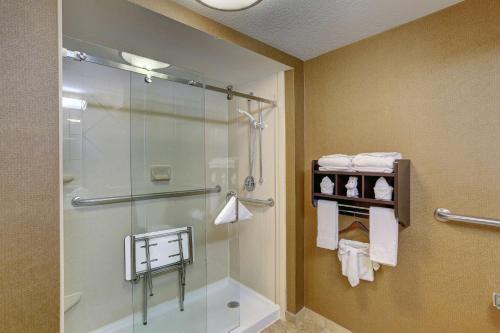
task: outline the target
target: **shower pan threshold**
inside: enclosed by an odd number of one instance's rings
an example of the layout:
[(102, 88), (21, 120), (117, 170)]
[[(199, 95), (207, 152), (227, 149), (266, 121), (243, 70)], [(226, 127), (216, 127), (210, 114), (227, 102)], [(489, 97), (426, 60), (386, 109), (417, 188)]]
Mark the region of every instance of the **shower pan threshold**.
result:
[[(148, 325), (144, 327), (140, 321), (142, 317), (141, 313), (135, 313), (136, 324), (132, 326), (134, 319), (131, 315), (92, 331), (89, 333), (125, 333), (140, 332), (144, 333), (151, 332), (179, 333), (194, 332), (204, 332), (207, 323), (207, 333), (222, 333), (226, 332), (237, 333), (257, 333), (269, 326), (279, 319), (280, 313), (280, 307), (267, 298), (248, 287), (230, 278), (224, 278), (207, 286), (206, 290), (208, 311), (208, 323), (198, 321), (200, 317), (204, 317), (205, 305), (204, 299), (205, 289), (201, 288), (186, 294), (184, 312), (179, 311), (177, 299), (170, 300), (152, 307), (148, 311), (149, 315)], [(227, 304), (237, 301), (240, 307), (231, 307)], [(239, 327), (237, 325), (239, 316)]]

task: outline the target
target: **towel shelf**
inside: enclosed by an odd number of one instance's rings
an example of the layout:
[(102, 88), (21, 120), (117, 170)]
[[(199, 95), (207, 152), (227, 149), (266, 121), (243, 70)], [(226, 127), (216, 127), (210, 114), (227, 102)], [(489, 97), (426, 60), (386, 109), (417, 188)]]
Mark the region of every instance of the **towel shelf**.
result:
[[(344, 210), (339, 211), (340, 214), (349, 215), (365, 215), (361, 212), (370, 206), (385, 207), (394, 209), (395, 216), (401, 226), (406, 227), (410, 226), (410, 160), (406, 159), (399, 159), (394, 162), (394, 173), (334, 171), (320, 171), (317, 159), (312, 162), (312, 176), (311, 181), (312, 203), (316, 208), (318, 199), (336, 201), (340, 204), (347, 205), (351, 205), (351, 207), (360, 211), (352, 210)], [(373, 189), (377, 180), (380, 177), (384, 177), (390, 185), (394, 187), (393, 200), (380, 200), (375, 198)], [(355, 176), (359, 178), (358, 187), (359, 197), (347, 197), (345, 186), (350, 176)], [(321, 193), (320, 185), (321, 181), (325, 176), (330, 178), (335, 184), (333, 194), (329, 194)]]
[(483, 225), (487, 226), (500, 227), (500, 220), (479, 217), (460, 215), (453, 214), (450, 210), (443, 208), (437, 208), (434, 213), (435, 219), (441, 222), (448, 222), (452, 221), (455, 222), (459, 222), (473, 224)]

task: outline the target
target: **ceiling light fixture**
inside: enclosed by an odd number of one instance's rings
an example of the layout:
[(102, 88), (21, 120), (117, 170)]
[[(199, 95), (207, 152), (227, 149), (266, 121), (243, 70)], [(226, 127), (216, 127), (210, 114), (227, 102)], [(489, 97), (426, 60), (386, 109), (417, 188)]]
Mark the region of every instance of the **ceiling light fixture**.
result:
[(123, 51), (119, 53), (123, 60), (124, 60), (131, 65), (140, 68), (145, 69), (149, 71), (170, 67), (170, 64), (158, 61), (144, 57), (136, 55), (126, 52)]
[(263, 0), (195, 0), (198, 2), (210, 8), (223, 11), (239, 11), (247, 9), (252, 7), (256, 5)]

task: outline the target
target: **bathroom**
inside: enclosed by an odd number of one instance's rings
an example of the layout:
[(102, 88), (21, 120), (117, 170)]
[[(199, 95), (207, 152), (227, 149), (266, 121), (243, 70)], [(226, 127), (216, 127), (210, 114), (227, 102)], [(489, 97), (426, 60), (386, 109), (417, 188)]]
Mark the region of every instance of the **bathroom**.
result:
[[(131, 332), (267, 332), (500, 332), (500, 256), (494, 251), (500, 235), (498, 152), (500, 116), (500, 2), (496, 0), (313, 1), (285, 0), (112, 0), (90, 1), (62, 0), (4, 1), (0, 5), (0, 41), (2, 74), (0, 124), (0, 212), (3, 273), (0, 332), (126, 333)], [(374, 258), (378, 246), (389, 260)], [(387, 162), (380, 170), (370, 163)]]

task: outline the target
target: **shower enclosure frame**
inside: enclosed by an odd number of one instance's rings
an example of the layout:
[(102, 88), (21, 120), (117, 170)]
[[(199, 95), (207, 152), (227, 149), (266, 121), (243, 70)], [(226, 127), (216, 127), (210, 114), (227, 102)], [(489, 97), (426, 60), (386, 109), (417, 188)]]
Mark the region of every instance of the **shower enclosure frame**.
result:
[[(277, 108), (274, 112), (278, 112), (278, 127), (276, 133), (277, 160), (276, 197), (276, 227), (277, 235), (276, 250), (277, 258), (279, 258), (276, 263), (276, 303), (280, 305), (281, 311), (281, 315), (283, 318), (286, 308), (286, 276), (285, 241), (286, 237), (285, 232), (285, 207), (284, 203), (286, 199), (285, 188), (285, 174), (286, 166), (284, 165), (285, 157), (285, 115), (282, 109), (282, 103), (233, 90), (231, 86), (224, 88), (208, 85), (201, 84), (200, 82), (187, 80), (161, 73), (146, 70), (123, 64), (117, 63), (94, 57), (89, 56), (83, 53), (75, 52), (71, 54), (67, 50), (63, 50), (63, 57), (68, 57), (78, 61), (86, 61), (127, 70), (145, 75), (147, 77), (155, 77), (202, 88), (222, 93), (227, 95), (228, 100), (235, 96), (241, 97), (269, 104)], [(61, 306), (61, 327), (64, 328), (64, 310)], [(282, 88), (282, 96), (278, 99), (284, 102), (284, 85)], [(280, 73), (281, 79), (284, 84), (284, 73)], [(61, 267), (62, 272), (61, 275), (64, 279), (63, 267)], [(61, 293), (61, 299), (64, 300), (64, 293)], [(61, 119), (62, 117), (62, 107), (60, 107)], [(61, 219), (61, 231), (63, 221)], [(271, 201), (267, 201), (272, 205)]]

